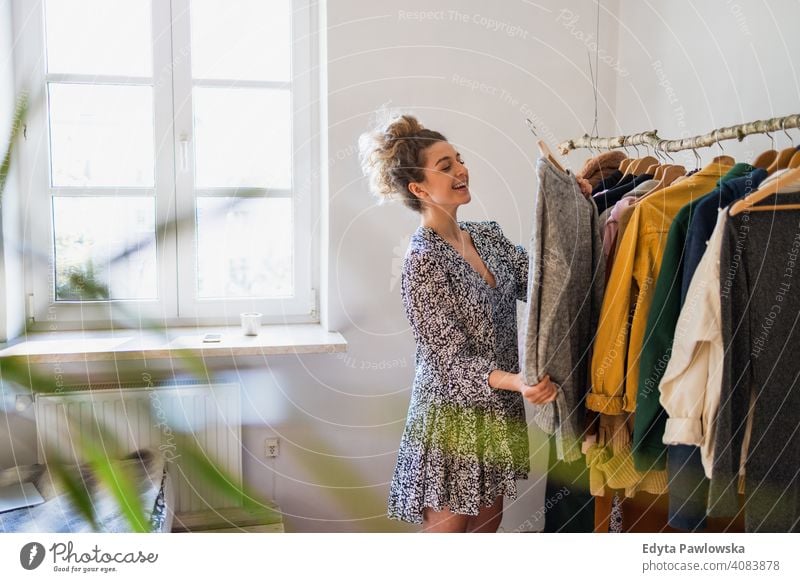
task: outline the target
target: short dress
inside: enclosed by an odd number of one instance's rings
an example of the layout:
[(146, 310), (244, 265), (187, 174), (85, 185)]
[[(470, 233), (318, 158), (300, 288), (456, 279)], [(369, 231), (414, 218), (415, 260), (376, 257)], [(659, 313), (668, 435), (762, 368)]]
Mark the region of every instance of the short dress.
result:
[(528, 434), (523, 399), (521, 393), (490, 388), (487, 378), (492, 370), (499, 369), (514, 373), (519, 372), (516, 300), (526, 301), (529, 263), (527, 249), (508, 240), (496, 221), (459, 221), (460, 228), (469, 232), (475, 248), (497, 283), (492, 288), (462, 255), (431, 228), (420, 226), (413, 235), (403, 261), (401, 292), (405, 310), (416, 342), (415, 371), (409, 408), (388, 498), (388, 518), (421, 524), (423, 507), (439, 510), (445, 507), (458, 514), (477, 515), (482, 507), (490, 506), (499, 494), (515, 500), (517, 493), (516, 479), (527, 479), (530, 468)]

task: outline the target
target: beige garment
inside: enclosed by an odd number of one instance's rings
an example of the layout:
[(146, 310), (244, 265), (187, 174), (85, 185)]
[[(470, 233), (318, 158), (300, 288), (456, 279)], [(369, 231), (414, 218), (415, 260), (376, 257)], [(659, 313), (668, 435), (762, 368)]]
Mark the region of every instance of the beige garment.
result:
[(789, 168), (785, 168), (787, 169), (778, 170), (773, 173), (766, 178), (760, 183), (759, 188), (762, 188), (772, 182), (778, 179), (782, 175), (789, 171)]
[(659, 495), (668, 492), (668, 476), (666, 470), (641, 472), (634, 469), (631, 447), (631, 438), (632, 414), (612, 415), (600, 414), (599, 427), (596, 443), (589, 446), (586, 452), (586, 460), (589, 470), (590, 493), (594, 496), (601, 497), (609, 494), (609, 490), (624, 490), (625, 496), (630, 498), (641, 492)]
[(699, 446), (705, 474), (710, 479), (712, 474), (715, 433), (715, 418), (720, 402), (723, 356), (720, 292), (720, 280), (719, 249), (728, 211), (724, 210), (719, 213), (715, 228), (708, 242), (708, 247), (693, 277), (677, 323), (672, 348), (672, 354), (660, 384), (660, 402), (668, 416), (663, 441), (667, 445), (682, 444)]

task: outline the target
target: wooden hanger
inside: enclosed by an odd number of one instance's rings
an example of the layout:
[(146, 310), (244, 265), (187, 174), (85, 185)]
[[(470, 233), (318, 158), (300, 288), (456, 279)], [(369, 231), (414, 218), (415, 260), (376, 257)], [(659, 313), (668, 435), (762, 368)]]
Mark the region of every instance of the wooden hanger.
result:
[(626, 158), (621, 161), (621, 162), (618, 169), (625, 174), (627, 170), (628, 167), (633, 163), (634, 159), (630, 158)]
[(640, 197), (636, 202), (637, 204), (643, 199), (649, 196), (654, 192), (665, 189), (680, 176), (685, 175), (686, 171), (684, 166), (678, 165), (667, 165), (663, 171), (658, 183), (646, 194)]
[(664, 182), (665, 186), (671, 185), (677, 178), (686, 174), (686, 170), (684, 166), (680, 165), (670, 165), (665, 171), (661, 179)]
[(778, 152), (774, 149), (770, 149), (758, 155), (751, 165), (754, 167), (763, 169), (767, 170), (769, 167), (775, 160), (778, 156)]
[(800, 191), (800, 168), (795, 168), (788, 171), (755, 192), (736, 202), (729, 208), (729, 215), (734, 216), (746, 210), (752, 211), (779, 210), (790, 210), (788, 209), (800, 210), (800, 204), (769, 205), (763, 206), (754, 206), (759, 202), (771, 196), (783, 193), (790, 193)]
[(547, 145), (543, 140), (538, 140), (537, 144), (539, 149), (540, 155), (546, 158), (558, 169), (563, 172), (565, 172), (564, 168), (561, 165), (556, 159), (554, 155), (550, 149)]
[(767, 169), (768, 174), (772, 174), (779, 170), (788, 168), (790, 162), (795, 153), (797, 153), (797, 149), (793, 147), (781, 150), (777, 157)]
[(647, 175), (648, 174), (654, 175), (652, 179), (656, 180), (660, 180), (664, 172), (668, 165), (661, 164), (659, 165), (653, 165), (649, 167), (646, 171)]
[(800, 151), (797, 151), (793, 156), (790, 161), (788, 167), (788, 168), (793, 169), (800, 167)]
[(629, 163), (627, 164), (623, 173), (623, 178), (630, 175), (634, 175), (633, 174), (632, 170), (636, 163), (640, 158), (632, 158), (634, 159), (630, 159)]
[(645, 157), (635, 160), (633, 164), (628, 168), (628, 173), (632, 174), (635, 176), (637, 176), (645, 173), (646, 169), (652, 165), (660, 163), (655, 157), (651, 156), (645, 156)]
[(719, 155), (712, 159), (712, 164), (731, 165), (735, 165), (736, 162), (734, 158), (728, 155)]
[(660, 166), (660, 164), (652, 164), (646, 168), (645, 173), (649, 174), (654, 175)]

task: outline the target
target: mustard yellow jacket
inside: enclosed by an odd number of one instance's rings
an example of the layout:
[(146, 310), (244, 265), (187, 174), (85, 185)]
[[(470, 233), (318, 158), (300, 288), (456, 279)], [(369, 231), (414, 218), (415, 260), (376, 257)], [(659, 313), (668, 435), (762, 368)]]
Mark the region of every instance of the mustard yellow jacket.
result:
[(635, 412), (639, 375), (639, 361), (647, 320), (671, 222), (683, 206), (713, 190), (720, 178), (730, 170), (732, 166), (712, 163), (691, 176), (663, 189), (651, 193), (637, 203), (618, 247), (604, 297), (591, 365), (592, 385), (586, 404), (589, 409), (607, 414), (621, 414), (625, 412)]

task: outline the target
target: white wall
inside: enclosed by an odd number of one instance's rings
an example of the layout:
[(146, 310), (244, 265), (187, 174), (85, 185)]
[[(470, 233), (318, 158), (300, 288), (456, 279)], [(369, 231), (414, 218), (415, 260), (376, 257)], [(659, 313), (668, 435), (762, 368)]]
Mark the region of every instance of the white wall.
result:
[[(797, 32), (797, 24), (800, 20), (800, 4), (795, 0), (718, 0), (706, 2), (674, 0), (669, 2), (625, 1), (620, 5), (619, 50), (621, 63), (633, 74), (617, 80), (617, 124), (620, 131), (628, 133), (657, 128), (662, 138), (684, 137), (708, 132), (718, 127), (800, 112), (800, 36)], [(740, 161), (748, 161), (772, 144), (767, 136), (752, 136), (739, 143), (735, 140), (721, 142), (725, 151)], [(688, 167), (696, 166), (694, 155), (689, 151), (675, 157)], [(715, 147), (698, 150), (705, 164), (720, 151)], [(787, 147), (791, 144), (785, 134), (778, 132), (774, 136), (777, 148)], [(795, 145), (800, 145), (800, 132), (791, 130)]]
[[(17, 335), (24, 325), (23, 291), (19, 283), (22, 279), (22, 268), (20, 251), (14, 241), (21, 241), (19, 217), (20, 191), (15, 164), (12, 164), (0, 205), (0, 342)], [(0, 162), (5, 154), (11, 130), (16, 101), (14, 82), (14, 65), (12, 51), (14, 44), (10, 0), (0, 0)], [(17, 437), (17, 429), (27, 423), (18, 424), (12, 419), (10, 426), (17, 428), (6, 430), (0, 429), (0, 468), (12, 463), (14, 449), (10, 442)], [(3, 403), (14, 403), (5, 392), (6, 387), (0, 384), (0, 426), (8, 426)], [(17, 441), (19, 450), (25, 452), (30, 450), (25, 436)], [(31, 435), (29, 431), (23, 429), (24, 435)]]
[[(17, 178), (16, 165), (12, 165), (2, 198), (0, 209), (0, 265), (0, 341), (5, 341), (9, 337), (14, 337), (24, 326), (23, 290), (16, 283), (22, 276), (21, 252), (17, 245), (3, 241), (18, 241), (22, 239), (18, 217), (21, 192)], [(0, 163), (8, 145), (17, 98), (14, 85), (13, 37), (11, 11), (11, 0), (0, 0)]]
[[(413, 371), (413, 341), (399, 296), (399, 269), (410, 235), (419, 223), (419, 216), (400, 204), (377, 207), (360, 172), (355, 148), (358, 135), (370, 126), (376, 110), (385, 104), (417, 115), (424, 125), (441, 131), (460, 149), (469, 167), (473, 200), (459, 212), (460, 219), (496, 219), (512, 241), (528, 244), (535, 182), (536, 138), (526, 129), (525, 116), (533, 119), (550, 145), (591, 130), (594, 108), (585, 47), (594, 33), (595, 14), (593, 2), (488, 2), (476, 0), (384, 1), (335, 0), (328, 3), (329, 152), (330, 250), (330, 326), (347, 336), (350, 346), (347, 360), (324, 374), (327, 382), (357, 397), (339, 400), (341, 407), (355, 407), (348, 416), (358, 425), (376, 424), (378, 418), (390, 424), (362, 431), (377, 456), (365, 468), (365, 478), (378, 484), (372, 515), (385, 510), (382, 499), (386, 492), (406, 414)], [(520, 482), (520, 499), (507, 505), (503, 527), (510, 530), (522, 526), (540, 529), (536, 515), (543, 502), (543, 472), (547, 457), (541, 436), (532, 426), (530, 433), (535, 466), (527, 483)], [(612, 117), (615, 83), (612, 66), (601, 62), (600, 116), (608, 121)], [(610, 52), (616, 52), (614, 22), (603, 13), (601, 23)], [(403, 527), (378, 520), (370, 527), (398, 529)], [(575, 153), (568, 162), (576, 167), (583, 159)], [(374, 366), (387, 365), (387, 370), (369, 371)]]

